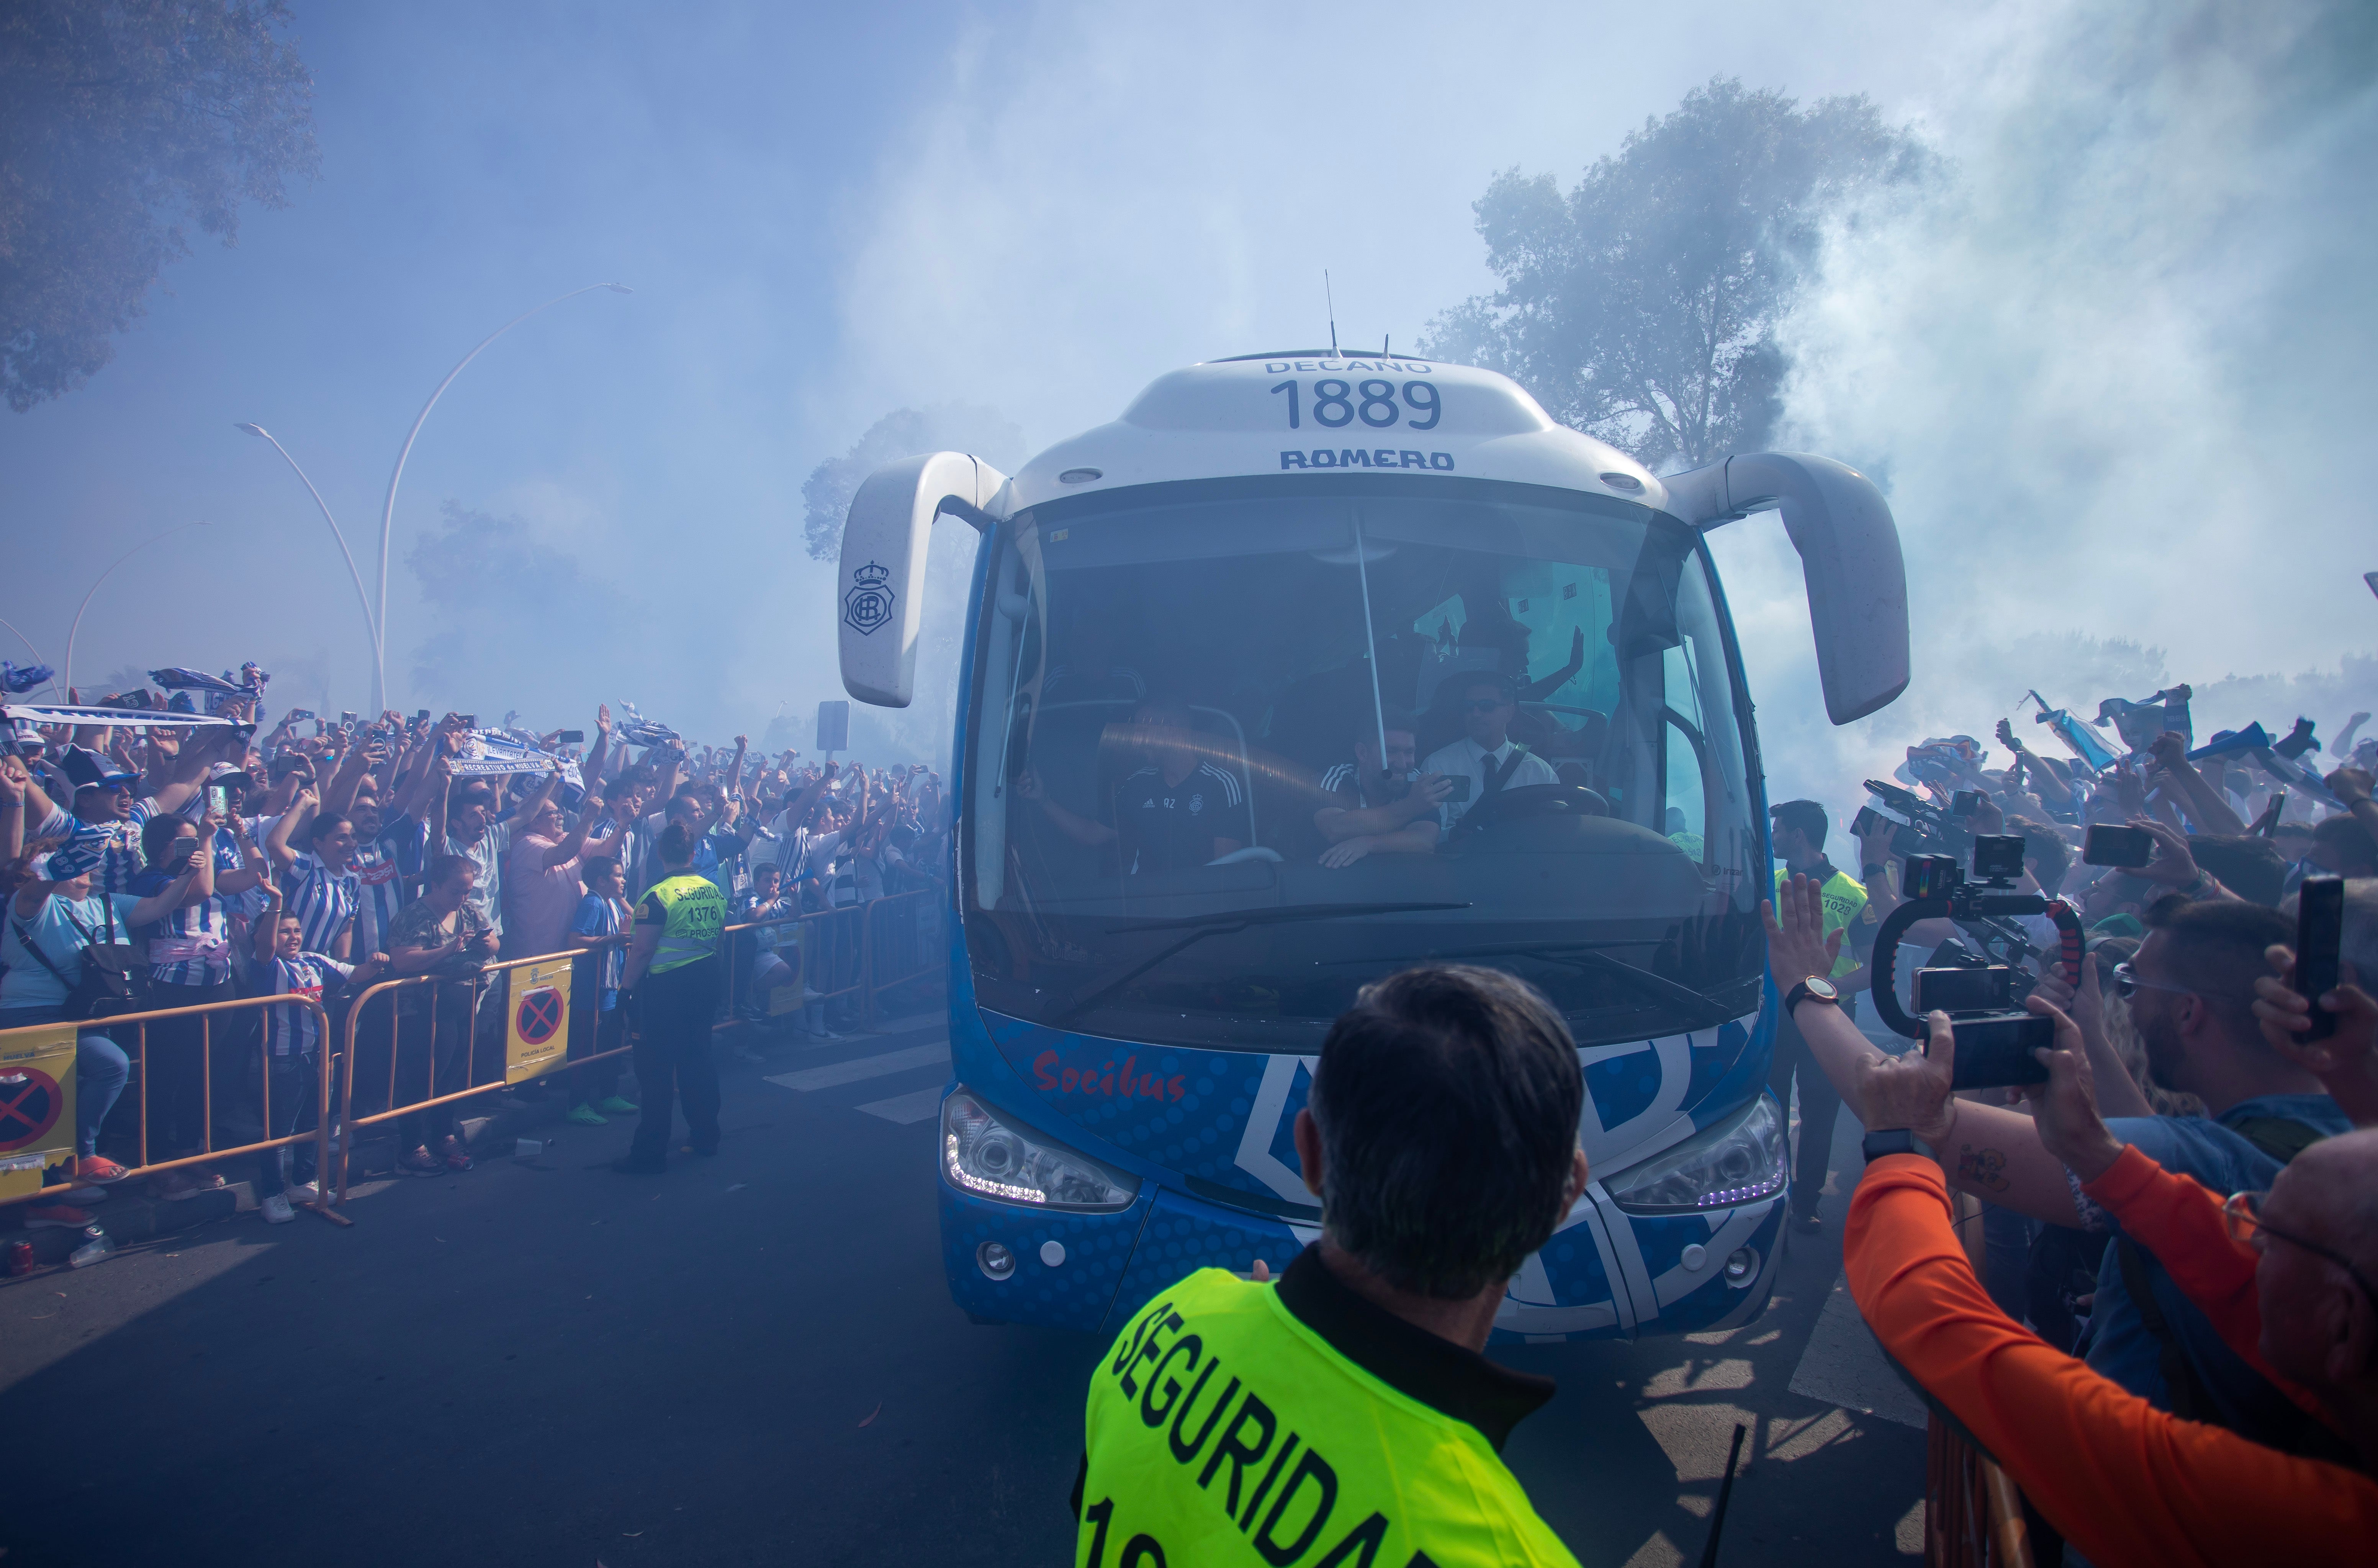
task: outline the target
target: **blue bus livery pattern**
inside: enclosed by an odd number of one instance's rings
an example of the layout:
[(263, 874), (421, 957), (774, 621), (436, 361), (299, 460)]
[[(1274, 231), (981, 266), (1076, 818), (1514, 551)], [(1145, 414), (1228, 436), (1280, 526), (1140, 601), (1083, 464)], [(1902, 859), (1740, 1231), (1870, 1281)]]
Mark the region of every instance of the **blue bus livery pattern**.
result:
[[(943, 1185), (945, 1260), (963, 1303), (976, 1292), (975, 1247), (997, 1239), (1025, 1260), (1022, 1275), (998, 1291), (1013, 1311), (1018, 1288), (1031, 1298), (1034, 1319), (1093, 1330), (1122, 1321), (1186, 1273), (1208, 1265), (1244, 1271), (1259, 1257), (1278, 1272), (1319, 1231), (1316, 1202), (1303, 1190), (1291, 1129), (1309, 1095), (1314, 1058), (1135, 1044), (1056, 1032), (984, 1011), (975, 1012), (998, 1056), (1051, 1114), (1042, 1119), (1060, 1137), (1068, 1123), (1152, 1177), (1131, 1209), (1108, 1215), (1034, 1211), (970, 1199)], [(1603, 1200), (1582, 1202), (1515, 1281), (1498, 1321), (1498, 1335), (1613, 1336), (1656, 1317), (1663, 1332), (1684, 1332), (1715, 1323), (1741, 1303), (1697, 1257), (1749, 1243), (1766, 1251), (1779, 1239), (1772, 1201), (1728, 1211), (1665, 1216), (1619, 1215)], [(1579, 1054), (1590, 1098), (1579, 1138), (1598, 1176), (1611, 1174), (1692, 1134), (1691, 1108), (1735, 1106), (1733, 1080), (1764, 1066), (1748, 1059), (1756, 1017), (1679, 1036), (1584, 1047)], [(1053, 1239), (1064, 1249), (1063, 1267), (1040, 1267), (1039, 1248)]]

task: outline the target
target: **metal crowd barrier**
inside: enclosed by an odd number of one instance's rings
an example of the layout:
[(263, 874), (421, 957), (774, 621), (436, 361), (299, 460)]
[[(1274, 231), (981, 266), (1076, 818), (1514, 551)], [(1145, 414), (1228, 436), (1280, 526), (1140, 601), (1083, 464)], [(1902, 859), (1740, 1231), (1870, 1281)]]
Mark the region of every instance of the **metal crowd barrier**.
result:
[[(559, 1004), (558, 1021), (538, 1020), (560, 1043), (526, 1067), (510, 1060), (513, 973), (551, 968), (630, 941), (625, 934), (581, 950), (494, 961), (465, 979), (420, 975), (378, 981), (342, 1003), (340, 1027), (319, 999), (304, 997), (258, 997), (124, 1014), (75, 1025), (81, 1032), (134, 1035), (129, 1094), (136, 1095), (136, 1155), (129, 1174), (149, 1176), (315, 1141), (318, 1200), (306, 1205), (342, 1226), (358, 1131), (500, 1090), (520, 1082), (630, 1053), (633, 1037), (614, 1049), (578, 1056), (570, 1051), (582, 1009)], [(839, 1001), (856, 1001), (865, 1028), (875, 1025), (887, 993), (940, 972), (940, 892), (923, 890), (785, 919), (727, 926), (721, 934), (727, 977), (718, 1030)], [(224, 1147), (215, 1147), (214, 1015), (300, 1006), (314, 1013), (318, 1031), (316, 1126), (310, 1130)], [(200, 1020), (198, 1044), (203, 1147), (198, 1154), (150, 1159), (152, 1066), (150, 1023), (191, 1016)], [(59, 1024), (0, 1031), (0, 1179), (38, 1163), (20, 1148), (12, 1160), (8, 1132), (20, 1122), (30, 1126), (29, 1097), (48, 1102), (50, 1125), (35, 1135), (53, 1139), (63, 1116), (61, 1085), (36, 1083), (38, 1071), (24, 1066), (34, 1036), (54, 1040)], [(748, 991), (761, 952), (771, 952), (793, 967), (788, 982), (758, 999)], [(272, 1127), (269, 1042), (258, 1030), (263, 1128)], [(0, 1205), (39, 1200), (42, 1189), (10, 1191), (0, 1186)], [(373, 1108), (355, 1114), (358, 1081)], [(75, 1131), (69, 1121), (64, 1142), (72, 1149)]]
[[(153, 1176), (208, 1162), (234, 1159), (312, 1141), (317, 1144), (317, 1192), (325, 1193), (330, 1143), (330, 1087), (342, 1061), (331, 1050), (330, 1017), (318, 999), (275, 995), (145, 1011), (68, 1023), (32, 1025), (0, 1032), (0, 1165), (22, 1167), (32, 1156), (54, 1152), (54, 1144), (32, 1150), (30, 1140), (54, 1136), (62, 1121), (69, 1151), (76, 1146), (75, 1127), (63, 1112), (64, 1088), (54, 1075), (30, 1066), (33, 1039), (70, 1027), (78, 1033), (104, 1034), (122, 1048), (126, 1029), (135, 1035), (126, 1094), (135, 1096), (135, 1155), (128, 1175)], [(214, 1033), (217, 1015), (297, 1007), (312, 1012), (318, 1028), (316, 1128), (225, 1147), (215, 1146)], [(150, 1144), (152, 1065), (163, 1051), (189, 1047), (175, 1041), (152, 1059), (149, 1030), (153, 1022), (198, 1017), (201, 1152), (152, 1161)], [(255, 1043), (260, 1068), (259, 1106), (262, 1131), (273, 1126), (269, 1035), (259, 1028)], [(9, 1133), (31, 1126), (40, 1107), (27, 1108), (36, 1095), (47, 1101), (46, 1125), (11, 1152)], [(61, 1188), (0, 1191), (0, 1204), (32, 1202)], [(343, 1224), (322, 1202), (305, 1205)], [(66, 1052), (65, 1071), (74, 1071), (73, 1052)], [(110, 1121), (123, 1110), (120, 1097)]]
[[(573, 1057), (569, 1049), (578, 1008), (563, 1004), (546, 1036), (559, 1035), (560, 1048), (539, 1058), (533, 1071), (515, 1076), (509, 1055), (511, 973), (566, 964), (629, 940), (623, 936), (604, 939), (589, 948), (490, 962), (467, 979), (416, 975), (375, 983), (354, 998), (346, 1009), (345, 1058), (356, 1067), (345, 1075), (342, 1095), (335, 1195), (329, 1184), (327, 1166), (321, 1191), (326, 1203), (346, 1202), (356, 1131), (499, 1090), (534, 1077), (628, 1054), (632, 1041), (611, 1050)], [(377, 1049), (367, 1061), (358, 1038), (367, 1007), (386, 996), (385, 1104), (359, 1117), (353, 1112), (355, 1083), (368, 1070), (377, 1089), (382, 1068)], [(450, 1038), (441, 1050), (439, 1030), (449, 1025), (460, 1030), (461, 1085), (453, 1083), (456, 1047)], [(420, 1069), (419, 1098), (402, 1099), (414, 1085), (400, 1081), (407, 1065)], [(409, 1049), (407, 1020), (423, 1023), (426, 1025), (413, 1034), (418, 1048)], [(467, 995), (467, 1007), (450, 1007), (448, 998), (458, 992)], [(498, 1002), (492, 1028), (485, 1008), (491, 996)], [(403, 1003), (416, 995), (427, 1005), (408, 1009)]]
[(866, 1019), (871, 1027), (882, 1014), (883, 992), (938, 975), (947, 961), (941, 945), (941, 894), (936, 891), (921, 891), (888, 896), (862, 906), (866, 914)]
[[(807, 1005), (856, 999), (864, 1027), (872, 1027), (881, 1016), (885, 991), (939, 974), (944, 961), (940, 946), (940, 892), (928, 890), (890, 895), (869, 902), (775, 920), (730, 925), (722, 931), (722, 948), (727, 966), (722, 1015), (714, 1028), (722, 1031), (746, 1021), (748, 1013), (782, 1017)], [(760, 952), (773, 952), (794, 971), (781, 988), (791, 995), (762, 1002), (748, 991)]]
[[(2020, 1489), (1993, 1460), (1932, 1412), (1928, 1421), (1925, 1568), (2034, 1568), (2028, 1524)], [(1982, 1203), (1971, 1194), (1958, 1193), (1952, 1197), (1952, 1227), (1977, 1278), (1986, 1276), (1986, 1250)]]

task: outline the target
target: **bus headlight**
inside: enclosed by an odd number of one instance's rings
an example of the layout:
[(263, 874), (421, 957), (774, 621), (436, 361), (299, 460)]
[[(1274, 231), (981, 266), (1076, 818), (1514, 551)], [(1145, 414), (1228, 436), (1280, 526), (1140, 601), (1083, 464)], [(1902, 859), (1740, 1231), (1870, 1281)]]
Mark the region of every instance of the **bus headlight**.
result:
[(1622, 1211), (1655, 1215), (1699, 1212), (1761, 1201), (1781, 1191), (1786, 1181), (1788, 1164), (1784, 1121), (1774, 1100), (1762, 1093), (1737, 1114), (1653, 1156), (1604, 1180), (1604, 1189)]
[(1070, 1149), (1025, 1133), (1002, 1122), (983, 1103), (961, 1086), (944, 1100), (942, 1120), (943, 1166), (948, 1179), (962, 1191), (1004, 1202), (1073, 1211), (1112, 1211), (1128, 1207), (1136, 1198), (1138, 1179)]

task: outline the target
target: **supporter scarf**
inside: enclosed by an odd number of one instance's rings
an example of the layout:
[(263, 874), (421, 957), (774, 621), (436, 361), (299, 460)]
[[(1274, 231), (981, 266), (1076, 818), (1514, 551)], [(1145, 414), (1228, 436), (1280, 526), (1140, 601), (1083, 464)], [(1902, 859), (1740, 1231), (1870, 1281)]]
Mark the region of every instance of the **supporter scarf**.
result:
[[(474, 730), (466, 733), (462, 754), (450, 760), (450, 771), (454, 777), (495, 777), (523, 773), (545, 774), (559, 759), (539, 748), (533, 742), (498, 730)], [(578, 783), (575, 763), (564, 763), (564, 778), (571, 783)]]
[(633, 703), (623, 700), (620, 705), (624, 719), (617, 730), (623, 743), (646, 748), (666, 745), (682, 745), (680, 736), (671, 728), (643, 717)]
[(104, 707), (7, 703), (0, 711), (6, 719), (20, 724), (138, 728), (160, 727), (168, 728), (226, 727), (234, 724), (233, 720), (218, 716), (174, 712), (164, 710), (122, 709)]
[[(242, 664), (238, 680), (234, 682), (228, 673), (220, 677), (184, 667), (171, 666), (150, 670), (150, 677), (161, 688), (179, 694), (195, 691), (205, 694), (208, 713), (219, 712), (224, 699), (259, 699), (271, 676), (252, 661)], [(185, 712), (196, 704), (183, 698)]]

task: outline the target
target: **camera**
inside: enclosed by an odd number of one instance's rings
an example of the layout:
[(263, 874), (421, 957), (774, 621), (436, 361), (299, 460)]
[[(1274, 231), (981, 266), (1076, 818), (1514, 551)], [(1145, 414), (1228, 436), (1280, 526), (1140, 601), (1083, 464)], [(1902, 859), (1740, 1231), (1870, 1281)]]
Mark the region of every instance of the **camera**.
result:
[[(1976, 792), (1958, 792), (1952, 801), (1952, 810), (1945, 812), (1916, 794), (1882, 781), (1867, 780), (1864, 785), (1885, 810), (1904, 820), (1892, 840), (1892, 853), (1904, 858), (1928, 854), (1956, 856), (1964, 854), (1972, 836), (1961, 819), (1979, 805)], [(1953, 808), (1960, 805), (1967, 807), (1962, 813)]]
[[(1876, 1011), (1887, 1027), (1910, 1038), (1925, 1038), (1925, 1024), (1900, 1009), (1892, 974), (1902, 935), (1918, 920), (1945, 917), (2016, 954), (2032, 951), (2014, 916), (2047, 915), (2061, 936), (2061, 961), (2077, 976), (2084, 938), (2078, 917), (2068, 904), (2014, 891), (2013, 882), (2023, 875), (2024, 840), (2016, 835), (1976, 835), (1971, 838), (1972, 878), (1951, 855), (1915, 854), (1905, 859), (1903, 889), (1906, 900), (1885, 919), (1875, 941), (1873, 997)], [(1938, 1010), (1951, 1014), (1957, 1039), (1953, 1086), (1960, 1089), (2006, 1086), (2046, 1082), (2046, 1070), (2031, 1053), (2054, 1042), (2054, 1022), (2017, 1009), (2030, 980), (2012, 964), (1984, 962), (1922, 968), (1915, 976), (1914, 999), (1919, 1014)]]

